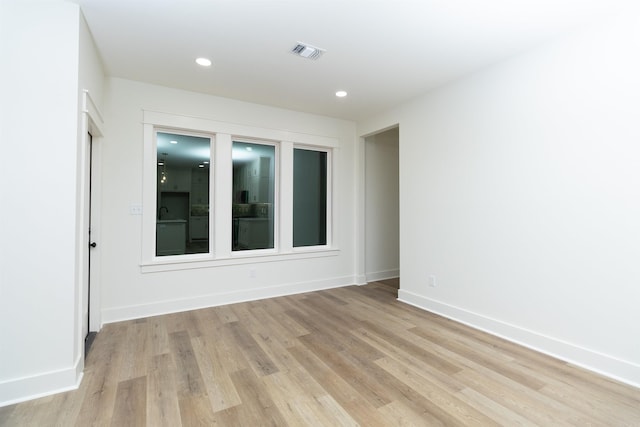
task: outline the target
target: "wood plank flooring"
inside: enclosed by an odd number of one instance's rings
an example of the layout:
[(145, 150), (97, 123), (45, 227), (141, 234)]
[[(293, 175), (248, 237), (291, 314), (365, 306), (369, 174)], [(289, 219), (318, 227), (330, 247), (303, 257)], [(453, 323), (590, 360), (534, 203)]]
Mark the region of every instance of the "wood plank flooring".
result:
[(387, 283), (374, 283), (360, 287), (355, 286), (155, 317), (106, 325), (96, 338), (86, 364), (84, 380), (78, 390), (0, 408), (1, 426), (314, 426), (490, 426), (494, 425), (587, 426), (640, 426), (640, 390), (597, 375), (476, 330), (396, 301), (397, 289)]

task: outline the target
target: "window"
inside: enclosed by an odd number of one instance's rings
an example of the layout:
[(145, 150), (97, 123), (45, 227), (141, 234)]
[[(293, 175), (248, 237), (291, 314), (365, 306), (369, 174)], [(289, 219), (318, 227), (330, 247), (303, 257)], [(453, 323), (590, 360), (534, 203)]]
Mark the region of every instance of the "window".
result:
[(232, 251), (238, 251), (274, 248), (274, 213), (276, 146), (263, 143), (233, 141), (232, 146), (233, 177), (232, 204)]
[(210, 165), (211, 138), (158, 131), (156, 135), (157, 182), (156, 203), (156, 256), (180, 255), (206, 253), (210, 252), (209, 237), (209, 215)]
[(327, 245), (327, 217), (328, 213), (327, 192), (328, 176), (327, 172), (328, 162), (328, 151), (294, 148), (293, 159), (293, 247)]
[(144, 110), (143, 115), (144, 151), (142, 205), (132, 203), (129, 210), (131, 215), (142, 215), (142, 236), (141, 269), (142, 273), (214, 267), (249, 263), (336, 256), (339, 252), (334, 235), (336, 218), (332, 217), (332, 165), (339, 155), (339, 141), (335, 138), (277, 129), (222, 122), (202, 118)]

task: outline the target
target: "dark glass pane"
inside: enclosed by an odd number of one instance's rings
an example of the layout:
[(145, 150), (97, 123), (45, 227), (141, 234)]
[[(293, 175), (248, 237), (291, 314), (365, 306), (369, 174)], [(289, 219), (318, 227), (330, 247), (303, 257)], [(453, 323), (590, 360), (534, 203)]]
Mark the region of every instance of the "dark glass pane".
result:
[(325, 152), (302, 149), (294, 149), (293, 216), (293, 247), (324, 245), (327, 243), (327, 153)]
[(206, 138), (159, 132), (157, 136), (157, 194), (156, 256), (209, 253), (209, 233), (210, 139)]
[(232, 151), (233, 165), (232, 237), (232, 250), (236, 251), (274, 248), (274, 215), (275, 179), (275, 146), (268, 145), (233, 141)]

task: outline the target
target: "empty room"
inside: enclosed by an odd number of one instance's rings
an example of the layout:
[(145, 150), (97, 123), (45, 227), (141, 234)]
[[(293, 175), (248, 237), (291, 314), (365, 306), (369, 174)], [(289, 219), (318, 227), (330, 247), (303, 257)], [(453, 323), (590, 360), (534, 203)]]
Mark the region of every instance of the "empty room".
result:
[(631, 0), (462, 0), (440, 1), (384, 0), (0, 0), (0, 137), (2, 141), (0, 251), (0, 426), (31, 426), (482, 425), (640, 426), (640, 5)]

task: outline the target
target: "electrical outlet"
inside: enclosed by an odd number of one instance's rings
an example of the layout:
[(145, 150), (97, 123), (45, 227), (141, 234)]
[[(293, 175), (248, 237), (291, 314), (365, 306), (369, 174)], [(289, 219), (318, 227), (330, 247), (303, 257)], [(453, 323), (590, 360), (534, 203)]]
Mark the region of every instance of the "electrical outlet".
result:
[(249, 271), (249, 277), (253, 279), (254, 278), (256, 278), (257, 272), (256, 274), (256, 270), (255, 268), (251, 268)]
[(142, 215), (142, 205), (135, 204), (131, 204), (133, 205), (130, 205), (130, 215)]
[(436, 279), (435, 275), (429, 275), (428, 277), (428, 281), (429, 287), (436, 287)]

